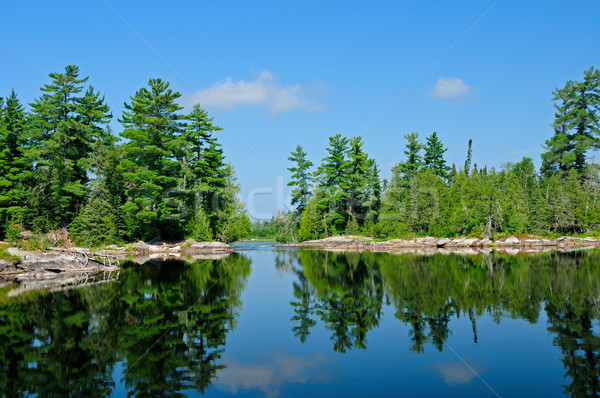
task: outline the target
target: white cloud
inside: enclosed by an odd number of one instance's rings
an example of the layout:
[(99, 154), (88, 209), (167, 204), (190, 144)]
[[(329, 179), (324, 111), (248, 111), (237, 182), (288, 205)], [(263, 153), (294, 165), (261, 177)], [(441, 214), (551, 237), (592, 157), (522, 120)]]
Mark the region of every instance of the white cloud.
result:
[(271, 71), (265, 70), (253, 81), (235, 81), (229, 76), (223, 81), (215, 83), (211, 87), (197, 91), (194, 95), (186, 98), (185, 102), (189, 105), (199, 102), (219, 111), (229, 111), (240, 106), (257, 106), (264, 107), (269, 113), (274, 114), (297, 110), (303, 110), (311, 112), (319, 111), (325, 108), (325, 104), (318, 103), (315, 98), (315, 90), (303, 87), (299, 84), (291, 85), (284, 85), (276, 81)]
[(435, 99), (460, 99), (465, 97), (473, 92), (473, 89), (468, 85), (460, 78), (448, 78), (440, 77), (437, 81), (431, 93), (431, 97)]

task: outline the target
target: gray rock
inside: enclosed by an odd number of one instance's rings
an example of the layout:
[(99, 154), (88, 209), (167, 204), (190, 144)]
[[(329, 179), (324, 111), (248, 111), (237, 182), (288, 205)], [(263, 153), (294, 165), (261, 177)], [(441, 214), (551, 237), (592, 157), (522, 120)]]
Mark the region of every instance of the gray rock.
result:
[(442, 238), (437, 241), (437, 246), (439, 247), (443, 247), (447, 244), (452, 241), (450, 238)]

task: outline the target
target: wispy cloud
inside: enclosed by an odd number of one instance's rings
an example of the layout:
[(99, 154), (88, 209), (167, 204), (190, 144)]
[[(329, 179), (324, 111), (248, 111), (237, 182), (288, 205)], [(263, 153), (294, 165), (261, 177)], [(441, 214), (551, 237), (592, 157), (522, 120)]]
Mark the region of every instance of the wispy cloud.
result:
[(472, 87), (465, 83), (462, 79), (458, 78), (448, 78), (441, 77), (437, 81), (431, 93), (431, 97), (435, 99), (460, 99), (464, 98), (473, 92)]
[(300, 110), (315, 112), (325, 109), (326, 105), (317, 101), (318, 93), (316, 89), (309, 87), (304, 87), (298, 84), (286, 85), (276, 81), (272, 73), (264, 69), (255, 80), (249, 81), (240, 80), (234, 81), (232, 77), (227, 77), (222, 81), (215, 83), (211, 87), (197, 91), (194, 95), (186, 98), (185, 102), (190, 105), (198, 102), (224, 112), (243, 106), (255, 106), (262, 107), (274, 115), (284, 112)]

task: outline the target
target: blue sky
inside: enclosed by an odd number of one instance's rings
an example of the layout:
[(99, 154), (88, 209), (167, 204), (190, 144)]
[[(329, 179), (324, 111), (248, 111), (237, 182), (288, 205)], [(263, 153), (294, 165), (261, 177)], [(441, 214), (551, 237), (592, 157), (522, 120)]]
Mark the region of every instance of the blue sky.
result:
[(538, 165), (543, 143), (552, 133), (553, 108), (552, 91), (569, 80), (578, 80), (589, 66), (600, 67), (600, 1), (550, 1), (376, 2), (255, 2), (137, 1), (93, 0), (0, 2), (1, 34), (0, 97), (14, 88), (25, 104), (40, 96), (40, 86), (49, 82), (48, 73), (63, 71), (67, 64), (76, 64), (94, 87), (103, 93), (114, 114), (113, 131), (118, 134), (123, 103), (151, 78), (162, 77), (183, 94), (182, 101), (188, 108), (200, 98), (223, 130), (220, 136), (227, 158), (235, 167), (251, 215), (265, 218), (287, 202), (289, 189), (278, 195), (278, 179), (285, 185), (289, 179), (287, 156), (300, 143), (316, 165), (325, 156), (328, 137), (338, 133), (348, 136), (364, 136), (366, 152), (377, 161), (386, 179), (393, 164), (403, 160), (404, 134), (417, 131), (423, 140), (435, 130), (447, 148), (446, 161), (463, 165), (469, 137), (473, 139), (473, 160), (480, 166), (498, 167), (507, 162), (517, 162), (524, 156), (532, 157)]

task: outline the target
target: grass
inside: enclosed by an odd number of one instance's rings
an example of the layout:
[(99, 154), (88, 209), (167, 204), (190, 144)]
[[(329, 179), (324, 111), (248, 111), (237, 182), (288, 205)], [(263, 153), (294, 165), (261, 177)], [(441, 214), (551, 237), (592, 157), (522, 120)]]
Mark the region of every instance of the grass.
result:
[(6, 248), (2, 247), (0, 249), (0, 260), (7, 260), (11, 262), (14, 265), (18, 264), (21, 260), (20, 256), (12, 255), (8, 252)]

